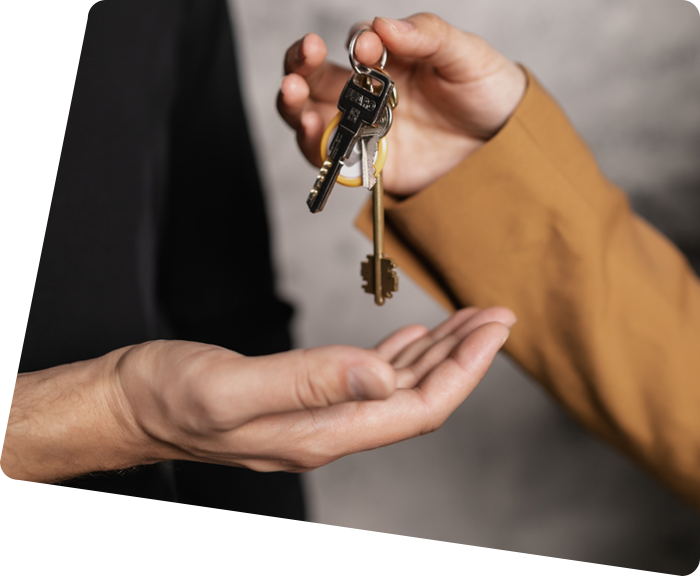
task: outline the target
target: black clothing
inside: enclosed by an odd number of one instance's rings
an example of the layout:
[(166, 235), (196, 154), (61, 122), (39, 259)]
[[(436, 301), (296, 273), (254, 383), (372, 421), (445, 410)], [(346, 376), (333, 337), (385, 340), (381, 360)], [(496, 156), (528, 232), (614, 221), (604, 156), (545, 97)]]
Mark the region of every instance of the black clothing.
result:
[[(223, 346), (250, 356), (289, 350), (291, 308), (275, 296), (264, 204), (239, 89), (228, 10), (224, 0), (106, 0), (95, 5), (90, 12), (19, 370), (25, 372), (98, 356), (116, 348), (158, 338), (193, 340)], [(299, 478), (290, 474), (258, 474), (242, 469), (186, 462), (178, 462), (86, 477), (65, 484), (85, 488), (291, 518), (303, 517)]]

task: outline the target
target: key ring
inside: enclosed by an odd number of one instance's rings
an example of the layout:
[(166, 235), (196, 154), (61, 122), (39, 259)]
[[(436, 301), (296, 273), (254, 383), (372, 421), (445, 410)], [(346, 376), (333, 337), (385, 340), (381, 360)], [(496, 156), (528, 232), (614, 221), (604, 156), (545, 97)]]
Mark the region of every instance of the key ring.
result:
[[(376, 174), (381, 173), (385, 164), (387, 158), (388, 146), (385, 136), (390, 126), (391, 112), (390, 106), (386, 108), (389, 115), (389, 122), (385, 133), (381, 136), (378, 144), (377, 155), (374, 164)], [(339, 112), (333, 119), (326, 129), (321, 140), (320, 151), (322, 161), (325, 162), (328, 157), (328, 149), (334, 133), (339, 123), (343, 112)], [(348, 187), (362, 187), (362, 176), (353, 174), (351, 175), (343, 175), (342, 172), (338, 175), (337, 182)]]
[[(349, 44), (349, 48), (348, 48), (350, 62), (352, 67), (357, 74), (364, 75), (369, 75), (370, 68), (360, 63), (355, 57), (355, 45), (357, 40), (361, 34), (370, 30), (369, 28), (365, 28), (356, 32), (353, 36)], [(383, 53), (379, 63), (379, 69), (383, 70), (386, 64), (388, 54), (386, 46), (382, 42), (383, 49)]]

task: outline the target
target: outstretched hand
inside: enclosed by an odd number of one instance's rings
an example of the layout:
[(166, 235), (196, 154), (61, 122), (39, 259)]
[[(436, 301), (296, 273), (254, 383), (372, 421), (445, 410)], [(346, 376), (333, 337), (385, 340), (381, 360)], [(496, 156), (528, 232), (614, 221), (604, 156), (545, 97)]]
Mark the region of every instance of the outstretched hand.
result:
[(396, 332), (370, 351), (346, 346), (330, 346), (260, 357), (245, 357), (222, 348), (186, 342), (158, 342), (135, 347), (124, 356), (118, 367), (119, 382), (137, 430), (157, 441), (161, 459), (187, 459), (246, 467), (261, 471), (303, 471), (317, 468), (345, 455), (386, 445), (436, 430), (478, 384), (507, 337), (516, 317), (506, 308), (474, 309), (461, 310), (432, 331), (414, 324)]
[(300, 471), (314, 469), (345, 455), (390, 444), (437, 429), (478, 384), (507, 337), (516, 317), (506, 308), (472, 309), (461, 310), (432, 331), (416, 324), (399, 330), (371, 350), (345, 346), (330, 346), (250, 358), (216, 346), (182, 341), (155, 341), (117, 350), (99, 358), (18, 376), (1, 462), (4, 473), (13, 478), (51, 483), (92, 472), (121, 469), (175, 458), (246, 467), (261, 471)]
[[(420, 191), (448, 172), (495, 134), (503, 126), (520, 102), (526, 86), (526, 78), (522, 69), (493, 49), (481, 38), (459, 30), (432, 14), (417, 14), (403, 20), (375, 18), (370, 31), (361, 35), (356, 43), (356, 56), (363, 64), (372, 65), (380, 59), (383, 41), (390, 53), (386, 68), (395, 81), (399, 92), (399, 105), (394, 112), (394, 123), (388, 136), (389, 154), (383, 173), (385, 189), (397, 195), (407, 195)], [(285, 74), (278, 97), (278, 110), (287, 123), (296, 131), (300, 148), (309, 161), (320, 167), (320, 143), (325, 128), (337, 112), (338, 97), (350, 74), (350, 69), (326, 62), (327, 49), (320, 37), (311, 32), (289, 48), (285, 57)]]

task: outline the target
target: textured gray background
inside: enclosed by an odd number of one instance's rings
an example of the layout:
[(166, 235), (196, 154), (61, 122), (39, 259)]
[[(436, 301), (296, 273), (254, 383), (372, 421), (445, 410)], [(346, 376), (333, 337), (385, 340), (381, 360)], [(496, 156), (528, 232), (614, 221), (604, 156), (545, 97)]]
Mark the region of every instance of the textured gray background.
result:
[[(310, 216), (303, 201), (317, 173), (297, 151), (293, 135), (276, 115), (274, 101), (281, 77), (282, 56), (287, 46), (310, 30), (325, 38), (334, 61), (346, 62), (344, 42), (351, 23), (380, 16), (400, 17), (430, 9), (461, 28), (480, 34), (506, 55), (529, 66), (557, 98), (592, 147), (607, 174), (629, 192), (636, 207), (674, 239), (697, 264), (700, 253), (700, 163), (700, 21), (696, 7), (681, 0), (475, 0), (471, 1), (311, 0), (237, 0), (233, 8), (246, 81), (246, 95), (268, 195), (281, 293), (296, 305), (295, 337), (298, 346), (342, 343), (369, 346), (399, 325), (416, 322), (434, 325), (446, 314), (403, 275), (400, 294), (381, 310), (360, 290), (359, 265), (371, 244), (350, 226), (365, 196), (360, 191), (338, 188), (322, 215)], [(316, 522), (673, 573), (692, 573), (700, 558), (700, 518), (623, 458), (586, 434), (505, 357), (499, 357), (484, 381), (438, 433), (383, 449), (349, 457), (305, 476), (311, 516)]]

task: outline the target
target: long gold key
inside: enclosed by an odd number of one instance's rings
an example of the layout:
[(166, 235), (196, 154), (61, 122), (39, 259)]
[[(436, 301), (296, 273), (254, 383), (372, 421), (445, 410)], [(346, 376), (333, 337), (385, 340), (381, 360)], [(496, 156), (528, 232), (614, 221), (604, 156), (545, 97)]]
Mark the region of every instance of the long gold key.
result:
[(361, 273), (365, 283), (363, 287), (366, 293), (374, 294), (376, 304), (381, 307), (387, 298), (391, 298), (394, 292), (398, 291), (398, 277), (395, 264), (391, 259), (385, 256), (383, 242), (384, 236), (383, 182), (381, 171), (376, 177), (376, 182), (373, 188), (373, 233), (374, 255), (368, 255), (368, 261), (361, 263)]
[[(398, 276), (394, 262), (384, 254), (384, 221), (382, 169), (386, 160), (387, 146), (385, 138), (393, 122), (393, 110), (398, 104), (398, 92), (390, 75), (383, 70), (388, 57), (386, 46), (377, 67), (369, 67), (359, 63), (355, 56), (354, 49), (356, 41), (367, 29), (362, 29), (355, 33), (349, 44), (349, 56), (354, 72), (342, 93), (338, 105), (340, 112), (327, 127), (322, 139), (320, 153), (324, 162), (307, 202), (312, 212), (321, 212), (336, 180), (347, 186), (363, 186), (373, 191), (373, 233), (374, 253), (361, 266), (361, 274), (365, 282), (364, 291), (374, 295), (375, 303), (380, 306), (398, 290)], [(352, 175), (359, 154), (360, 159), (361, 177)]]

